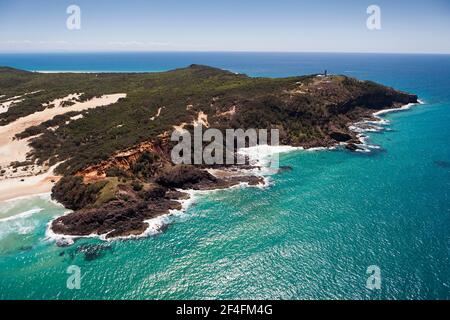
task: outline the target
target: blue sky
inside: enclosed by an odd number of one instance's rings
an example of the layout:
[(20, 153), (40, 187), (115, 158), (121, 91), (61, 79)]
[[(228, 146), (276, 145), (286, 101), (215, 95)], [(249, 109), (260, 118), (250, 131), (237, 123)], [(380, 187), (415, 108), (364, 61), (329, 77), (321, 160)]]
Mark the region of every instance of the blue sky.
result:
[[(131, 0), (123, 1), (101, 0), (0, 0), (0, 52), (75, 51), (278, 51), (335, 52), (395, 52), (418, 53), (450, 53), (450, 0), (315, 0), (311, 1), (297, 0), (220, 0)], [(70, 30), (66, 29), (67, 7), (74, 4), (81, 8), (81, 30)], [(367, 7), (374, 4), (381, 8), (381, 30), (370, 30), (366, 27)]]

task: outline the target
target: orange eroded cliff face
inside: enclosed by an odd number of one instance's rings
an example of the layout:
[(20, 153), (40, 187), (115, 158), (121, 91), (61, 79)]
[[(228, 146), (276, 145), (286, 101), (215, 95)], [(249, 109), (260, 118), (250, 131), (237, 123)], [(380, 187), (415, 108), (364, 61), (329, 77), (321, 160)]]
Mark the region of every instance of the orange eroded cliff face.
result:
[(150, 142), (146, 141), (128, 149), (120, 151), (111, 156), (109, 159), (88, 167), (84, 169), (77, 172), (76, 175), (84, 177), (84, 181), (87, 183), (106, 178), (107, 171), (110, 169), (115, 168), (127, 171), (136, 163), (141, 155), (146, 152), (155, 153), (159, 155), (164, 159), (165, 158), (163, 149)]

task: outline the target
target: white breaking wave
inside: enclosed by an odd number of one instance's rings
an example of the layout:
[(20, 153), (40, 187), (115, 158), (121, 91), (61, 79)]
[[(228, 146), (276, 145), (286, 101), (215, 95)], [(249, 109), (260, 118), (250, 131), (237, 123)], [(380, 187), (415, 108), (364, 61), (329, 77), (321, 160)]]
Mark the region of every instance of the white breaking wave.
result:
[[(414, 106), (418, 104), (416, 103), (409, 103), (399, 108), (395, 108), (382, 110), (374, 113), (372, 114), (375, 116), (383, 115), (388, 113), (397, 112), (401, 111), (408, 110)], [(420, 102), (419, 103), (420, 105)]]
[[(143, 221), (149, 225), (144, 232), (138, 235), (121, 236), (112, 238), (106, 238), (108, 234), (99, 235), (94, 233), (86, 236), (71, 236), (56, 234), (51, 230), (51, 221), (47, 224), (46, 239), (64, 243), (65, 245), (69, 245), (73, 243), (75, 239), (82, 238), (98, 238), (105, 241), (108, 241), (144, 238), (162, 233), (165, 226), (171, 223), (177, 218), (183, 217), (188, 209), (198, 200), (199, 196), (203, 196), (217, 192), (223, 191), (225, 189), (199, 190), (184, 190), (180, 189), (176, 190), (190, 195), (187, 199), (175, 200), (181, 203), (181, 209), (177, 209), (169, 210), (169, 213)], [(276, 172), (269, 167), (271, 157), (278, 154), (301, 150), (305, 150), (303, 147), (281, 146), (276, 146), (263, 145), (253, 147), (240, 149), (238, 152), (249, 157), (251, 164), (270, 169), (266, 171), (257, 169), (245, 170), (242, 171), (251, 174), (263, 176), (264, 184), (251, 187), (264, 188), (270, 185), (269, 177), (263, 175), (270, 175)], [(242, 182), (237, 184), (226, 189), (246, 188), (251, 186), (246, 182)], [(327, 148), (313, 148), (306, 151), (323, 150)]]
[(31, 216), (36, 213), (43, 211), (43, 209), (41, 208), (35, 208), (15, 215), (0, 219), (0, 222), (4, 222), (21, 219), (27, 218)]
[(373, 145), (369, 144), (369, 137), (363, 133), (372, 132), (379, 132), (387, 130), (386, 126), (390, 124), (390, 121), (381, 117), (383, 115), (390, 113), (404, 111), (411, 109), (413, 106), (426, 104), (422, 100), (418, 100), (418, 103), (410, 103), (403, 106), (399, 108), (394, 108), (381, 110), (372, 114), (377, 120), (367, 120), (355, 123), (349, 126), (349, 129), (354, 132), (358, 133), (357, 136), (361, 143), (356, 145), (362, 149), (360, 149), (355, 151), (365, 153), (370, 153), (374, 149), (381, 149), (381, 147), (377, 145)]
[[(166, 214), (143, 221), (149, 225), (144, 232), (138, 235), (121, 236), (110, 239), (106, 238), (107, 234), (100, 235), (96, 234), (92, 234), (84, 236), (72, 236), (56, 234), (51, 230), (51, 225), (53, 220), (48, 223), (46, 233), (46, 239), (51, 240), (64, 242), (64, 244), (69, 245), (73, 243), (75, 239), (82, 238), (98, 238), (105, 241), (111, 241), (121, 239), (133, 239), (142, 238), (162, 233), (165, 226), (172, 222), (174, 218), (183, 216), (189, 207), (197, 201), (199, 195), (204, 195), (224, 190), (224, 189), (216, 189), (212, 190), (177, 190), (189, 194), (189, 198), (182, 200), (176, 200), (181, 203), (182, 208), (178, 210), (171, 210)], [(289, 153), (295, 151), (310, 151), (310, 152), (336, 149), (336, 146), (332, 147), (321, 147), (306, 149), (302, 147), (260, 145), (254, 147), (240, 148), (237, 153), (248, 157), (250, 164), (259, 168), (258, 169), (242, 170), (242, 172), (264, 177), (264, 185), (255, 187), (265, 188), (270, 185), (269, 176), (277, 172), (272, 166), (274, 157), (278, 162), (277, 155), (284, 153)], [(367, 143), (368, 137), (362, 133), (370, 131), (373, 132), (385, 130), (384, 126), (390, 123), (389, 121), (378, 116), (386, 113), (410, 109), (414, 104), (409, 104), (399, 108), (379, 111), (373, 114), (378, 120), (364, 121), (354, 124), (349, 127), (352, 131), (359, 133), (358, 136), (362, 144), (357, 146), (363, 148), (357, 152), (371, 152), (371, 149), (379, 149), (381, 146), (371, 145)], [(249, 187), (248, 183), (242, 182), (240, 184), (233, 186), (227, 189)]]
[[(94, 233), (86, 236), (72, 236), (56, 234), (51, 230), (51, 224), (53, 220), (48, 223), (46, 233), (46, 239), (62, 242), (67, 245), (73, 244), (74, 240), (80, 238), (98, 238), (105, 241), (111, 241), (121, 239), (137, 239), (159, 234), (161, 233), (166, 225), (172, 222), (175, 217), (183, 216), (189, 207), (197, 200), (199, 195), (204, 195), (224, 190), (224, 189), (216, 189), (212, 190), (177, 190), (189, 194), (188, 199), (178, 200), (181, 204), (182, 208), (178, 210), (171, 210), (166, 214), (143, 221), (149, 225), (144, 232), (138, 235), (121, 236), (110, 239), (106, 238), (107, 234), (99, 235)], [(250, 165), (260, 168), (241, 171), (264, 177), (264, 184), (256, 187), (264, 188), (270, 185), (270, 181), (269, 177), (278, 171), (278, 155), (284, 153), (289, 153), (295, 151), (310, 151), (310, 152), (336, 149), (336, 147), (319, 147), (306, 149), (302, 147), (284, 146), (256, 145), (252, 147), (242, 148), (237, 151), (237, 153), (248, 157)], [(374, 149), (379, 149), (380, 146), (367, 144), (368, 138), (363, 132), (376, 132), (386, 129), (382, 126), (388, 125), (389, 121), (378, 116), (389, 113), (409, 109), (416, 104), (409, 104), (399, 108), (382, 110), (373, 114), (378, 120), (363, 121), (352, 125), (348, 129), (358, 133), (358, 137), (362, 144), (357, 146), (363, 148), (357, 151), (367, 153)], [(248, 183), (242, 182), (240, 184), (233, 186), (227, 189), (249, 187)], [(275, 161), (275, 169), (273, 166)]]
[(37, 220), (31, 219), (27, 219), (38, 213), (44, 210), (41, 208), (33, 208), (35, 209), (28, 210), (15, 215), (0, 219), (0, 240), (6, 236), (10, 234), (16, 234), (23, 235), (32, 233), (35, 229), (38, 224)]
[(278, 162), (278, 158), (279, 154), (302, 150), (304, 150), (304, 147), (281, 146), (257, 145), (257, 146), (242, 148), (237, 151), (238, 154), (248, 157), (249, 164), (253, 166), (259, 167), (264, 171), (253, 172), (257, 175), (270, 175), (276, 172), (274, 169), (277, 169)]
[(3, 200), (2, 203), (13, 203), (18, 201), (22, 201), (25, 199), (31, 199), (37, 197), (42, 198), (40, 199), (45, 200), (51, 202), (60, 206), (62, 206), (61, 204), (51, 199), (51, 192), (46, 192), (44, 193), (36, 194), (32, 195), (28, 195), (17, 197), (11, 199)]

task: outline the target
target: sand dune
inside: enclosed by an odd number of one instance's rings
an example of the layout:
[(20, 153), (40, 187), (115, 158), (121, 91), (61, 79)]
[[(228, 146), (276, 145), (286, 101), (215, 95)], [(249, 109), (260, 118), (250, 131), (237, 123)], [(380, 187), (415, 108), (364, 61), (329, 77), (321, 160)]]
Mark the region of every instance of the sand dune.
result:
[[(30, 149), (26, 140), (13, 140), (14, 136), (19, 133), (30, 127), (38, 125), (45, 121), (50, 120), (55, 116), (74, 111), (79, 112), (89, 109), (116, 103), (121, 98), (126, 97), (126, 94), (113, 94), (111, 95), (105, 95), (98, 98), (94, 98), (85, 102), (77, 102), (71, 106), (65, 107), (60, 106), (62, 101), (68, 101), (68, 99), (58, 99), (51, 103), (56, 105), (55, 106), (19, 119), (5, 126), (0, 126), (0, 166), (6, 166), (15, 161), (26, 161), (26, 156)], [(70, 95), (70, 97), (76, 97), (76, 95)]]
[[(10, 166), (11, 163), (17, 161), (26, 161), (27, 155), (31, 150), (29, 146), (29, 139), (14, 140), (15, 135), (22, 132), (26, 129), (51, 119), (56, 116), (70, 112), (80, 112), (89, 109), (114, 104), (121, 98), (125, 98), (126, 94), (119, 93), (97, 97), (85, 102), (75, 102), (72, 106), (62, 107), (61, 105), (63, 101), (69, 101), (77, 98), (78, 94), (72, 94), (67, 97), (53, 101), (45, 105), (55, 104), (55, 107), (46, 109), (21, 118), (5, 126), (0, 126), (0, 166), (4, 169)], [(50, 191), (52, 186), (51, 180), (55, 180), (52, 171), (55, 168), (51, 168), (46, 173), (25, 178), (25, 181), (21, 181), (21, 178), (9, 178), (0, 180), (0, 201), (15, 197), (41, 193)], [(31, 172), (21, 171), (20, 175), (33, 175), (35, 171)]]
[[(21, 95), (9, 98), (5, 101), (1, 103), (0, 104), (0, 113), (6, 113), (9, 109), (12, 106), (23, 101), (27, 95), (32, 95), (42, 91), (43, 90), (39, 90), (37, 91), (31, 92)], [(0, 98), (2, 98), (6, 95), (0, 95)]]

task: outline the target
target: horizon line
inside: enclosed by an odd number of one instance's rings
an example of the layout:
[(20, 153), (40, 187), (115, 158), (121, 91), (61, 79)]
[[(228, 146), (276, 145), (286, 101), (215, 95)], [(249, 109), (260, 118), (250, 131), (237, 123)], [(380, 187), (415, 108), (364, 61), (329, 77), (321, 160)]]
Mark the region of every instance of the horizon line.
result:
[(90, 54), (99, 53), (103, 54), (112, 53), (143, 53), (141, 54), (150, 53), (254, 53), (252, 54), (259, 53), (263, 54), (265, 53), (276, 54), (274, 53), (283, 54), (299, 54), (303, 53), (316, 54), (358, 54), (401, 55), (450, 55), (450, 52), (387, 52), (353, 51), (273, 51), (267, 50), (269, 51), (260, 50), (262, 51), (244, 50), (193, 50), (116, 50), (112, 51), (96, 50), (83, 50), (77, 51), (58, 50), (54, 51), (0, 51), (0, 55), (13, 54)]

